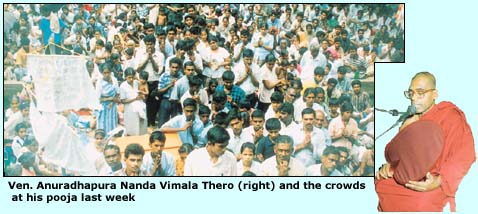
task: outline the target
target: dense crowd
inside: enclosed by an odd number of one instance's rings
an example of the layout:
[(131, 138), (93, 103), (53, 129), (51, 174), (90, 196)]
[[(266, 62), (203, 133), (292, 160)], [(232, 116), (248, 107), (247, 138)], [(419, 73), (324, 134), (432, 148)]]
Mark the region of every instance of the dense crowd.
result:
[[(373, 98), (368, 95), (373, 89), (374, 62), (404, 62), (404, 7), (398, 4), (53, 4), (4, 4), (4, 79), (21, 81), (25, 89), (12, 98), (10, 108), (5, 110), (4, 137), (4, 169), (11, 175), (82, 175), (61, 166), (55, 166), (42, 159), (42, 150), (32, 132), (29, 117), (31, 94), (35, 87), (26, 65), (27, 54), (66, 55), (86, 56), (85, 66), (101, 105), (100, 109), (77, 109), (60, 112), (70, 126), (79, 132), (92, 132), (93, 139), (85, 138), (86, 146), (95, 150), (92, 155), (98, 175), (151, 175), (155, 176), (196, 175), (232, 176), (236, 175), (295, 176), (307, 175), (312, 176), (362, 176), (373, 175), (374, 157), (374, 131)], [(138, 136), (149, 134), (149, 149), (133, 142), (122, 152), (114, 142), (114, 138), (120, 136)], [(178, 158), (163, 150), (167, 141), (164, 133), (177, 133), (181, 142)]]

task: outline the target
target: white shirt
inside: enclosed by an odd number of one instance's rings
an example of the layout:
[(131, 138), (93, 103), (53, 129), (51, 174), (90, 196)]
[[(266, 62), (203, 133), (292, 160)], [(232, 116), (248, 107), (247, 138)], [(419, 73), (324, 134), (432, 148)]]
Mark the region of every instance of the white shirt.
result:
[[(199, 97), (199, 103), (207, 106), (209, 103), (209, 98), (206, 91), (204, 89), (200, 89), (198, 93)], [(193, 98), (188, 89), (183, 95), (180, 100), (181, 106), (184, 108), (183, 104), (184, 100), (188, 98)]]
[[(243, 89), (247, 96), (255, 92), (258, 87), (257, 87), (253, 85), (251, 76), (248, 76), (247, 75), (248, 75), (245, 69), (245, 66), (243, 62), (240, 63), (236, 64), (236, 65), (233, 70), (235, 77), (234, 83), (236, 84), (238, 80), (243, 79), (246, 75), (247, 77), (244, 81), (243, 81), (241, 85), (238, 86), (242, 89)], [(261, 75), (259, 67), (254, 63), (252, 63), (251, 67), (252, 71), (252, 75), (255, 77), (258, 82), (260, 82), (260, 79)]]
[(281, 130), (279, 131), (280, 135), (286, 135), (291, 136), (301, 128), (298, 124), (293, 121), (288, 125), (287, 125), (281, 121), (280, 120), (281, 126)]
[(265, 114), (265, 120), (272, 118), (277, 118), (276, 115), (276, 113), (274, 111), (272, 107), (272, 105), (269, 105), (268, 109)]
[(263, 81), (266, 80), (273, 82), (277, 81), (279, 79), (278, 78), (274, 71), (272, 71), (267, 68), (267, 64), (265, 63), (260, 69), (259, 71), (262, 75), (261, 82), (260, 80), (259, 95), (259, 100), (264, 103), (271, 103), (271, 99), (270, 98), (275, 89), (271, 88), (273, 89), (267, 89), (264, 84)]
[[(176, 170), (175, 161), (173, 155), (167, 152), (162, 151), (161, 156), (161, 166), (165, 173), (165, 176), (176, 176)], [(146, 170), (149, 175), (153, 175), (154, 173), (153, 171), (152, 173), (154, 162), (153, 158), (152, 160), (151, 152), (146, 152), (143, 158), (142, 167), (142, 168)]]
[(229, 57), (229, 52), (225, 49), (221, 47), (217, 47), (219, 48), (213, 52), (210, 48), (207, 50), (207, 53), (205, 61), (209, 63), (209, 67), (204, 68), (203, 72), (203, 76), (204, 75), (211, 78), (221, 78), (224, 71), (224, 66), (218, 66), (216, 70), (212, 70), (211, 65), (216, 65), (223, 63), (225, 60), (225, 58)]
[(314, 58), (311, 53), (310, 51), (306, 51), (303, 56), (300, 62), (300, 66), (302, 67), (302, 72), (300, 76), (300, 77), (302, 81), (313, 80), (314, 75), (314, 71), (316, 67), (320, 67), (325, 68), (327, 63), (327, 59), (326, 59), (325, 55), (319, 52), (317, 56)]
[(232, 128), (227, 128), (227, 132), (229, 133), (230, 139), (227, 148), (233, 151), (236, 156), (237, 156), (240, 154), (240, 150), (243, 143), (249, 142), (254, 143), (253, 136), (252, 136), (248, 133), (247, 133), (242, 130), (240, 136), (238, 136), (234, 135)]
[[(310, 143), (312, 147), (306, 148), (295, 152), (294, 157), (299, 160), (307, 167), (316, 163), (320, 158), (326, 146), (325, 137), (324, 132), (314, 127), (311, 133), (311, 141)], [(298, 145), (303, 143), (305, 138), (305, 132), (302, 124), (299, 124), (300, 128), (296, 131), (291, 133), (290, 137), (294, 140), (294, 147), (298, 146)]]
[[(294, 120), (298, 123), (300, 123), (302, 120), (302, 110), (306, 108), (307, 108), (306, 104), (301, 97), (294, 102)], [(313, 111), (320, 110), (323, 112), (325, 112), (324, 108), (318, 104), (314, 102), (312, 106)]]
[[(252, 172), (257, 175), (260, 175), (261, 171), (261, 164), (258, 162), (253, 160), (249, 170), (248, 171)], [(237, 175), (240, 176), (245, 172), (242, 160), (239, 160), (237, 163)]]
[[(161, 73), (162, 73), (164, 62), (164, 56), (161, 52), (157, 51), (153, 54), (153, 59), (156, 63), (158, 66), (158, 71), (155, 71), (151, 62), (147, 63), (143, 70), (147, 72), (148, 72), (149, 76), (148, 78), (148, 82), (154, 81), (158, 81)], [(148, 54), (145, 52), (138, 52), (135, 59), (136, 59), (136, 66), (138, 66), (134, 69), (138, 69), (140, 65), (142, 65), (148, 58)]]
[(207, 151), (207, 147), (203, 148), (197, 149), (190, 153), (186, 159), (185, 163), (184, 174), (186, 176), (237, 176), (237, 167), (236, 158), (231, 152), (227, 151), (222, 155), (218, 159), (216, 163), (212, 163), (211, 157)]
[[(261, 164), (261, 176), (278, 176), (279, 172), (277, 167), (277, 163), (276, 156), (272, 156), (266, 160)], [(292, 157), (291, 156), (289, 163), (289, 167), (290, 169), (288, 173), (288, 176), (305, 176), (306, 172), (306, 169), (301, 162), (296, 159)]]

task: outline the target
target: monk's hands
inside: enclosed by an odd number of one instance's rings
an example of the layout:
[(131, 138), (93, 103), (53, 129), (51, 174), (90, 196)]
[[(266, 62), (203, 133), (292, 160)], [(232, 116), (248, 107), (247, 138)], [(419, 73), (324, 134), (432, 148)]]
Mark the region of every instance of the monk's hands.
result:
[(375, 177), (377, 180), (384, 179), (388, 179), (393, 177), (393, 172), (390, 168), (391, 165), (389, 163), (385, 163), (380, 167), (378, 173), (377, 171)]
[(409, 181), (405, 186), (410, 189), (421, 192), (425, 192), (434, 190), (440, 187), (441, 183), (441, 177), (440, 175), (436, 176), (433, 176), (429, 171), (426, 176), (426, 180), (424, 181)]

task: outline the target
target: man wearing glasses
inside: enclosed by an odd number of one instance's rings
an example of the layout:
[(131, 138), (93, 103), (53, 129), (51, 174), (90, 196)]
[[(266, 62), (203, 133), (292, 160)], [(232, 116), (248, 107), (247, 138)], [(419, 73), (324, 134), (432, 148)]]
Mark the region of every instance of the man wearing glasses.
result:
[(446, 203), (450, 203), (451, 211), (455, 212), (455, 194), (461, 181), (475, 159), (473, 138), (470, 128), (462, 111), (450, 102), (442, 102), (435, 104), (438, 94), (434, 75), (428, 72), (420, 72), (413, 77), (408, 91), (404, 92), (405, 96), (416, 108), (416, 112), (403, 122), (399, 132), (386, 147), (385, 152), (387, 163), (382, 165), (376, 175), (376, 191), (379, 197), (379, 203), (378, 210), (383, 211), (442, 211)]

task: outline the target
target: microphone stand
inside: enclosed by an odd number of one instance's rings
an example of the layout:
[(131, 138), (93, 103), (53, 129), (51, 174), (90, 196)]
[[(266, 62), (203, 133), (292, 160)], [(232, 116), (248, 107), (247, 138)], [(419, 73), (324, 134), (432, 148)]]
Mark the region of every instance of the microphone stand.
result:
[[(416, 113), (416, 107), (413, 105), (412, 105), (408, 107), (407, 111), (403, 113), (400, 117), (391, 127), (381, 134), (376, 138), (374, 139), (377, 140), (386, 133), (397, 126), (398, 124)], [(388, 112), (395, 116), (393, 113), (395, 113), (396, 110), (387, 111), (385, 110), (380, 109), (379, 111), (383, 111)]]

